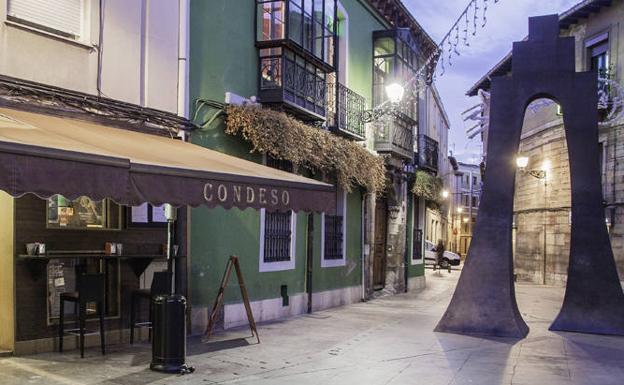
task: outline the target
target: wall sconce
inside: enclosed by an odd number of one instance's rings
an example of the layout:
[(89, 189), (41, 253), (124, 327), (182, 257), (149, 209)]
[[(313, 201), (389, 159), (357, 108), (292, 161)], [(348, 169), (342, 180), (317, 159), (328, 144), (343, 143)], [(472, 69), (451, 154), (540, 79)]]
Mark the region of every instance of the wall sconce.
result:
[(544, 162), (544, 166), (542, 169), (526, 170), (529, 162), (529, 158), (525, 156), (516, 156), (516, 164), (518, 168), (522, 173), (530, 175), (538, 179), (545, 179), (547, 175), (546, 167), (547, 161)]

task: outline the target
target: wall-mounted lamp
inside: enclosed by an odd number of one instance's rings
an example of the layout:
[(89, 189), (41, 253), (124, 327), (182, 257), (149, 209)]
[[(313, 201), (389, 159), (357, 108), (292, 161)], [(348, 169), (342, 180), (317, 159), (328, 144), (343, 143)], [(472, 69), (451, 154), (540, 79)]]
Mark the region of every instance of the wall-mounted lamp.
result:
[(529, 162), (529, 158), (525, 156), (516, 156), (516, 165), (520, 171), (538, 179), (545, 179), (547, 175), (546, 167), (547, 161), (544, 162), (544, 166), (542, 169), (526, 170)]
[(392, 103), (397, 104), (395, 103), (400, 103), (403, 98), (404, 93), (405, 89), (401, 84), (397, 83), (391, 83), (385, 87), (386, 93), (389, 101)]

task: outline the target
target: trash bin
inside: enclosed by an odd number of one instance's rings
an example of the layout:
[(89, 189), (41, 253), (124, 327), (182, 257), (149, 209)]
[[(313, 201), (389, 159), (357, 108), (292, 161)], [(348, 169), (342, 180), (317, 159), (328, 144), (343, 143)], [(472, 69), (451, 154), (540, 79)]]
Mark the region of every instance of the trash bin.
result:
[(185, 363), (186, 355), (186, 321), (185, 317), (186, 309), (186, 300), (184, 296), (178, 295), (161, 295), (153, 297), (152, 302), (153, 319), (152, 326), (152, 361), (149, 368), (156, 371), (171, 373), (181, 373), (185, 372), (189, 369)]

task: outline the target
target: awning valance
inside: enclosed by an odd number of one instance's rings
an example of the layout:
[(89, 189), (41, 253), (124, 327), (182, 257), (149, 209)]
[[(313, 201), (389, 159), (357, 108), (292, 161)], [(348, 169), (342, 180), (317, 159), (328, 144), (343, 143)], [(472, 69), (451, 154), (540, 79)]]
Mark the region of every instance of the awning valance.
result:
[(82, 195), (96, 199), (109, 198), (121, 204), (134, 205), (146, 202), (154, 204), (169, 203), (176, 206), (188, 205), (195, 206), (201, 205), (245, 208), (250, 207), (258, 209), (330, 212), (335, 209), (335, 188), (328, 184), (268, 167), (175, 139), (115, 128), (88, 121), (5, 108), (0, 108), (0, 188), (15, 197), (31, 192), (45, 199), (57, 193), (72, 199)]

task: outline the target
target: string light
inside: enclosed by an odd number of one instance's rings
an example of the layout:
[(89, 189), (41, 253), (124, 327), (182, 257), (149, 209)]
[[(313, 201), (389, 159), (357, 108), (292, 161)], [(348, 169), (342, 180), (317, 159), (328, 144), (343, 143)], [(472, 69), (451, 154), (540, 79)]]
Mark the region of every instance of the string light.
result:
[[(365, 112), (364, 121), (369, 122), (376, 121), (387, 115), (392, 115), (399, 111), (405, 110), (410, 103), (417, 99), (420, 91), (435, 81), (438, 76), (443, 76), (446, 72), (447, 66), (453, 66), (453, 56), (460, 56), (460, 22), (465, 26), (461, 30), (464, 47), (470, 47), (470, 34), (475, 37), (480, 26), (484, 28), (487, 23), (487, 13), (489, 6), (488, 0), (471, 0), (433, 51), (415, 73), (404, 85), (405, 95), (401, 102), (397, 103), (384, 102), (373, 109)], [(472, 29), (469, 18), (472, 14)], [(480, 18), (478, 10), (483, 10)], [(501, 0), (494, 0), (495, 5)], [(478, 23), (479, 17), (483, 22)]]

